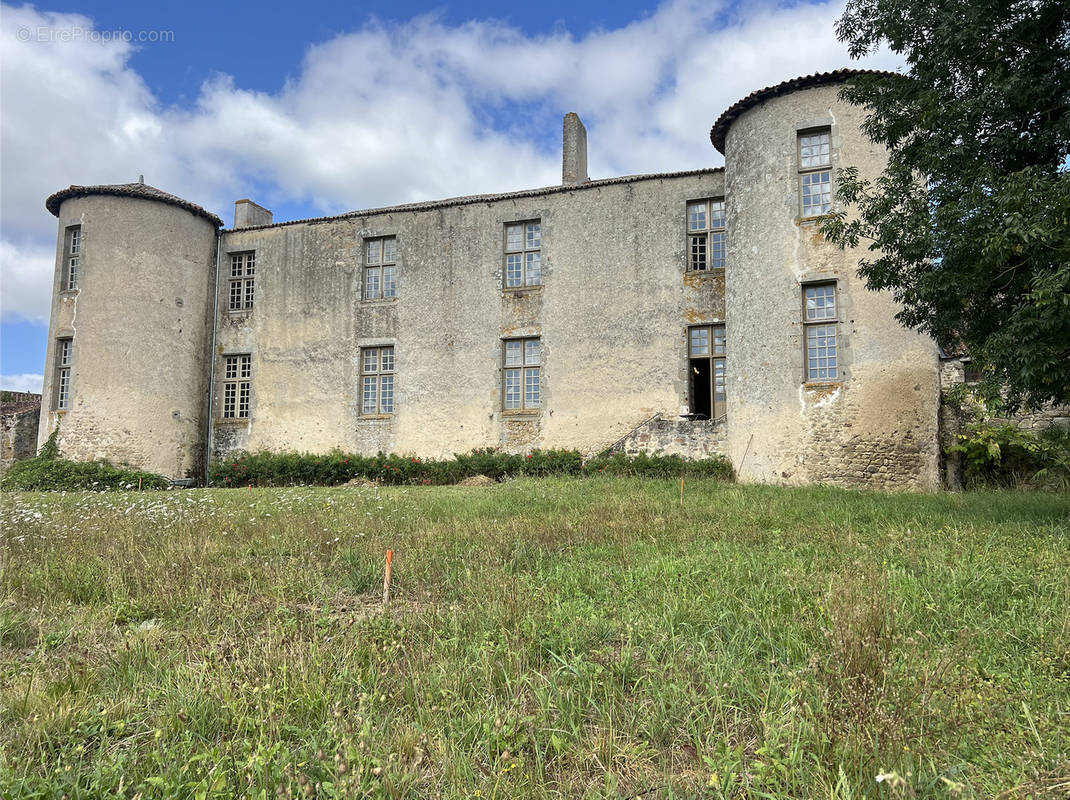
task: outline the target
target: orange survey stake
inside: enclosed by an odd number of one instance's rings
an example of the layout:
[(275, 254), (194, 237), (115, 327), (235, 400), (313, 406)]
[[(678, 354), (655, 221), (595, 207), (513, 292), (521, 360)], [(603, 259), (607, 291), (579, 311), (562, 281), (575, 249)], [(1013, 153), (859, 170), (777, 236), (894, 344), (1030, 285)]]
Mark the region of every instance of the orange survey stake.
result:
[(388, 549), (386, 555), (386, 562), (384, 578), (383, 599), (384, 606), (390, 602), (392, 573), (392, 564), (394, 553), (393, 549)]

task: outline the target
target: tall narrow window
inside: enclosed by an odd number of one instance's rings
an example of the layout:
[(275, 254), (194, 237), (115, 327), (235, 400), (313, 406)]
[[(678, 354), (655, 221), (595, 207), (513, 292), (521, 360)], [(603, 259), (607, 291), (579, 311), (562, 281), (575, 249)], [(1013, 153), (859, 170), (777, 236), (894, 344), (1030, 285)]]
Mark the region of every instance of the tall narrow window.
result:
[(397, 244), (396, 237), (365, 239), (364, 300), (392, 299), (397, 297)]
[(252, 309), (254, 299), (256, 262), (255, 252), (230, 253), (231, 269), (229, 288), (229, 311), (240, 311)]
[(251, 382), (251, 355), (247, 354), (225, 356), (225, 369), (223, 417), (227, 419), (234, 418), (248, 418), (250, 410)]
[(541, 224), (539, 220), (508, 224), (505, 228), (505, 259), (504, 282), (505, 288), (519, 288), (529, 286), (537, 286), (542, 284), (541, 260)]
[(394, 397), (395, 353), (394, 346), (363, 348), (362, 353), (362, 415), (393, 414), (395, 406)]
[(713, 199), (687, 203), (688, 249), (689, 253), (688, 270), (695, 271), (724, 270), (726, 262), (725, 204), (723, 199)]
[(54, 358), (55, 364), (55, 370), (53, 394), (53, 407), (58, 410), (67, 410), (70, 406), (71, 374), (73, 340), (69, 338), (57, 339)]
[(829, 213), (832, 209), (831, 196), (831, 172), (830, 129), (825, 129), (800, 133), (798, 137), (798, 152), (800, 181), (801, 213), (802, 217), (818, 216)]
[(63, 290), (77, 290), (80, 274), (80, 264), (82, 233), (81, 226), (71, 226), (66, 229), (65, 237), (63, 270), (61, 285)]
[(503, 406), (505, 410), (535, 410), (541, 407), (541, 342), (539, 338), (503, 340)]
[(837, 329), (838, 315), (835, 283), (804, 285), (804, 323), (806, 343), (806, 381), (834, 381), (839, 379)]
[(724, 324), (689, 327), (689, 410), (697, 419), (718, 419), (726, 415), (726, 337)]

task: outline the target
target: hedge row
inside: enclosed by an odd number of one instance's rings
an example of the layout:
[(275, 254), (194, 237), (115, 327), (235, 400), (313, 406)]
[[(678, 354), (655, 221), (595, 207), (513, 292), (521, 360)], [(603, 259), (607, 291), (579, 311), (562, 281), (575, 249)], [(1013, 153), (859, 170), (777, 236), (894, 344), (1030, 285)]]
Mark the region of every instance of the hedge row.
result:
[(117, 467), (105, 461), (81, 462), (42, 456), (13, 463), (4, 475), (0, 486), (3, 490), (42, 491), (116, 490), (133, 489), (167, 489), (171, 483), (161, 476)]
[(213, 463), (210, 474), (214, 486), (245, 486), (338, 485), (353, 479), (363, 479), (389, 485), (440, 485), (453, 484), (479, 474), (497, 480), (510, 476), (586, 475), (603, 474), (657, 477), (700, 476), (730, 481), (735, 477), (730, 463), (721, 457), (691, 461), (677, 456), (650, 456), (643, 454), (632, 457), (617, 453), (605, 453), (586, 462), (576, 450), (536, 450), (524, 455), (505, 453), (493, 448), (483, 448), (442, 460), (394, 455), (363, 456), (336, 451), (326, 454), (283, 452), (241, 453)]

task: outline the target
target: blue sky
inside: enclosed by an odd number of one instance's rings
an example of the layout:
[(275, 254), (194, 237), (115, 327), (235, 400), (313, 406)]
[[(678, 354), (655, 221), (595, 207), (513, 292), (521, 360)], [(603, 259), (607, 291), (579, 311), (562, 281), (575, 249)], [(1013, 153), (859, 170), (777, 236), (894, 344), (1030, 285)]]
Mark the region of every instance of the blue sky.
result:
[[(143, 173), (147, 182), (209, 208), (231, 223), (235, 198), (252, 197), (284, 220), (417, 200), (548, 185), (560, 181), (560, 118), (576, 110), (588, 125), (591, 177), (716, 166), (722, 162), (707, 140), (709, 127), (723, 109), (751, 91), (799, 75), (850, 65), (832, 30), (844, 2), (734, 2), (678, 0), (656, 3), (568, 3), (551, 0), (537, 4), (368, 2), (353, 5), (309, 0), (295, 3), (222, 4), (195, 2), (118, 3), (92, 2), (1, 6), (0, 15), (0, 79), (5, 109), (0, 130), (0, 382), (4, 387), (38, 391), (43, 370), (57, 223), (43, 208), (45, 196), (68, 185), (130, 182)], [(898, 59), (881, 53), (864, 65), (894, 69)]]

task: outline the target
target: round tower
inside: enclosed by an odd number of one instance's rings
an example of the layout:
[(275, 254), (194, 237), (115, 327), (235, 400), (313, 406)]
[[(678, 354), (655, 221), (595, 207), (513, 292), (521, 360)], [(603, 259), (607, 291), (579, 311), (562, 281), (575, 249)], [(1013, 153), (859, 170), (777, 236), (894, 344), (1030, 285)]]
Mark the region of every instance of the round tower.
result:
[(861, 130), (865, 110), (840, 101), (839, 90), (858, 70), (843, 70), (794, 79), (753, 93), (726, 110), (711, 129), (711, 141), (725, 156), (728, 243), (726, 281), (727, 351), (730, 355), (727, 408), (729, 451), (744, 480), (798, 484), (814, 482), (929, 489), (938, 487), (938, 351), (931, 339), (903, 327), (893, 318), (898, 308), (889, 293), (868, 291), (855, 271), (866, 250), (846, 251), (826, 241), (819, 230), (824, 215), (837, 210), (836, 179), (843, 167), (856, 167), (864, 178), (877, 178), (886, 164), (886, 150), (870, 141)]
[(219, 218), (200, 207), (141, 182), (129, 185), (72, 186), (49, 197), (45, 207), (60, 220), (40, 432), (42, 444), (58, 425), (60, 450), (64, 457), (80, 460), (104, 459), (175, 478), (195, 477), (203, 459), (211, 306)]

